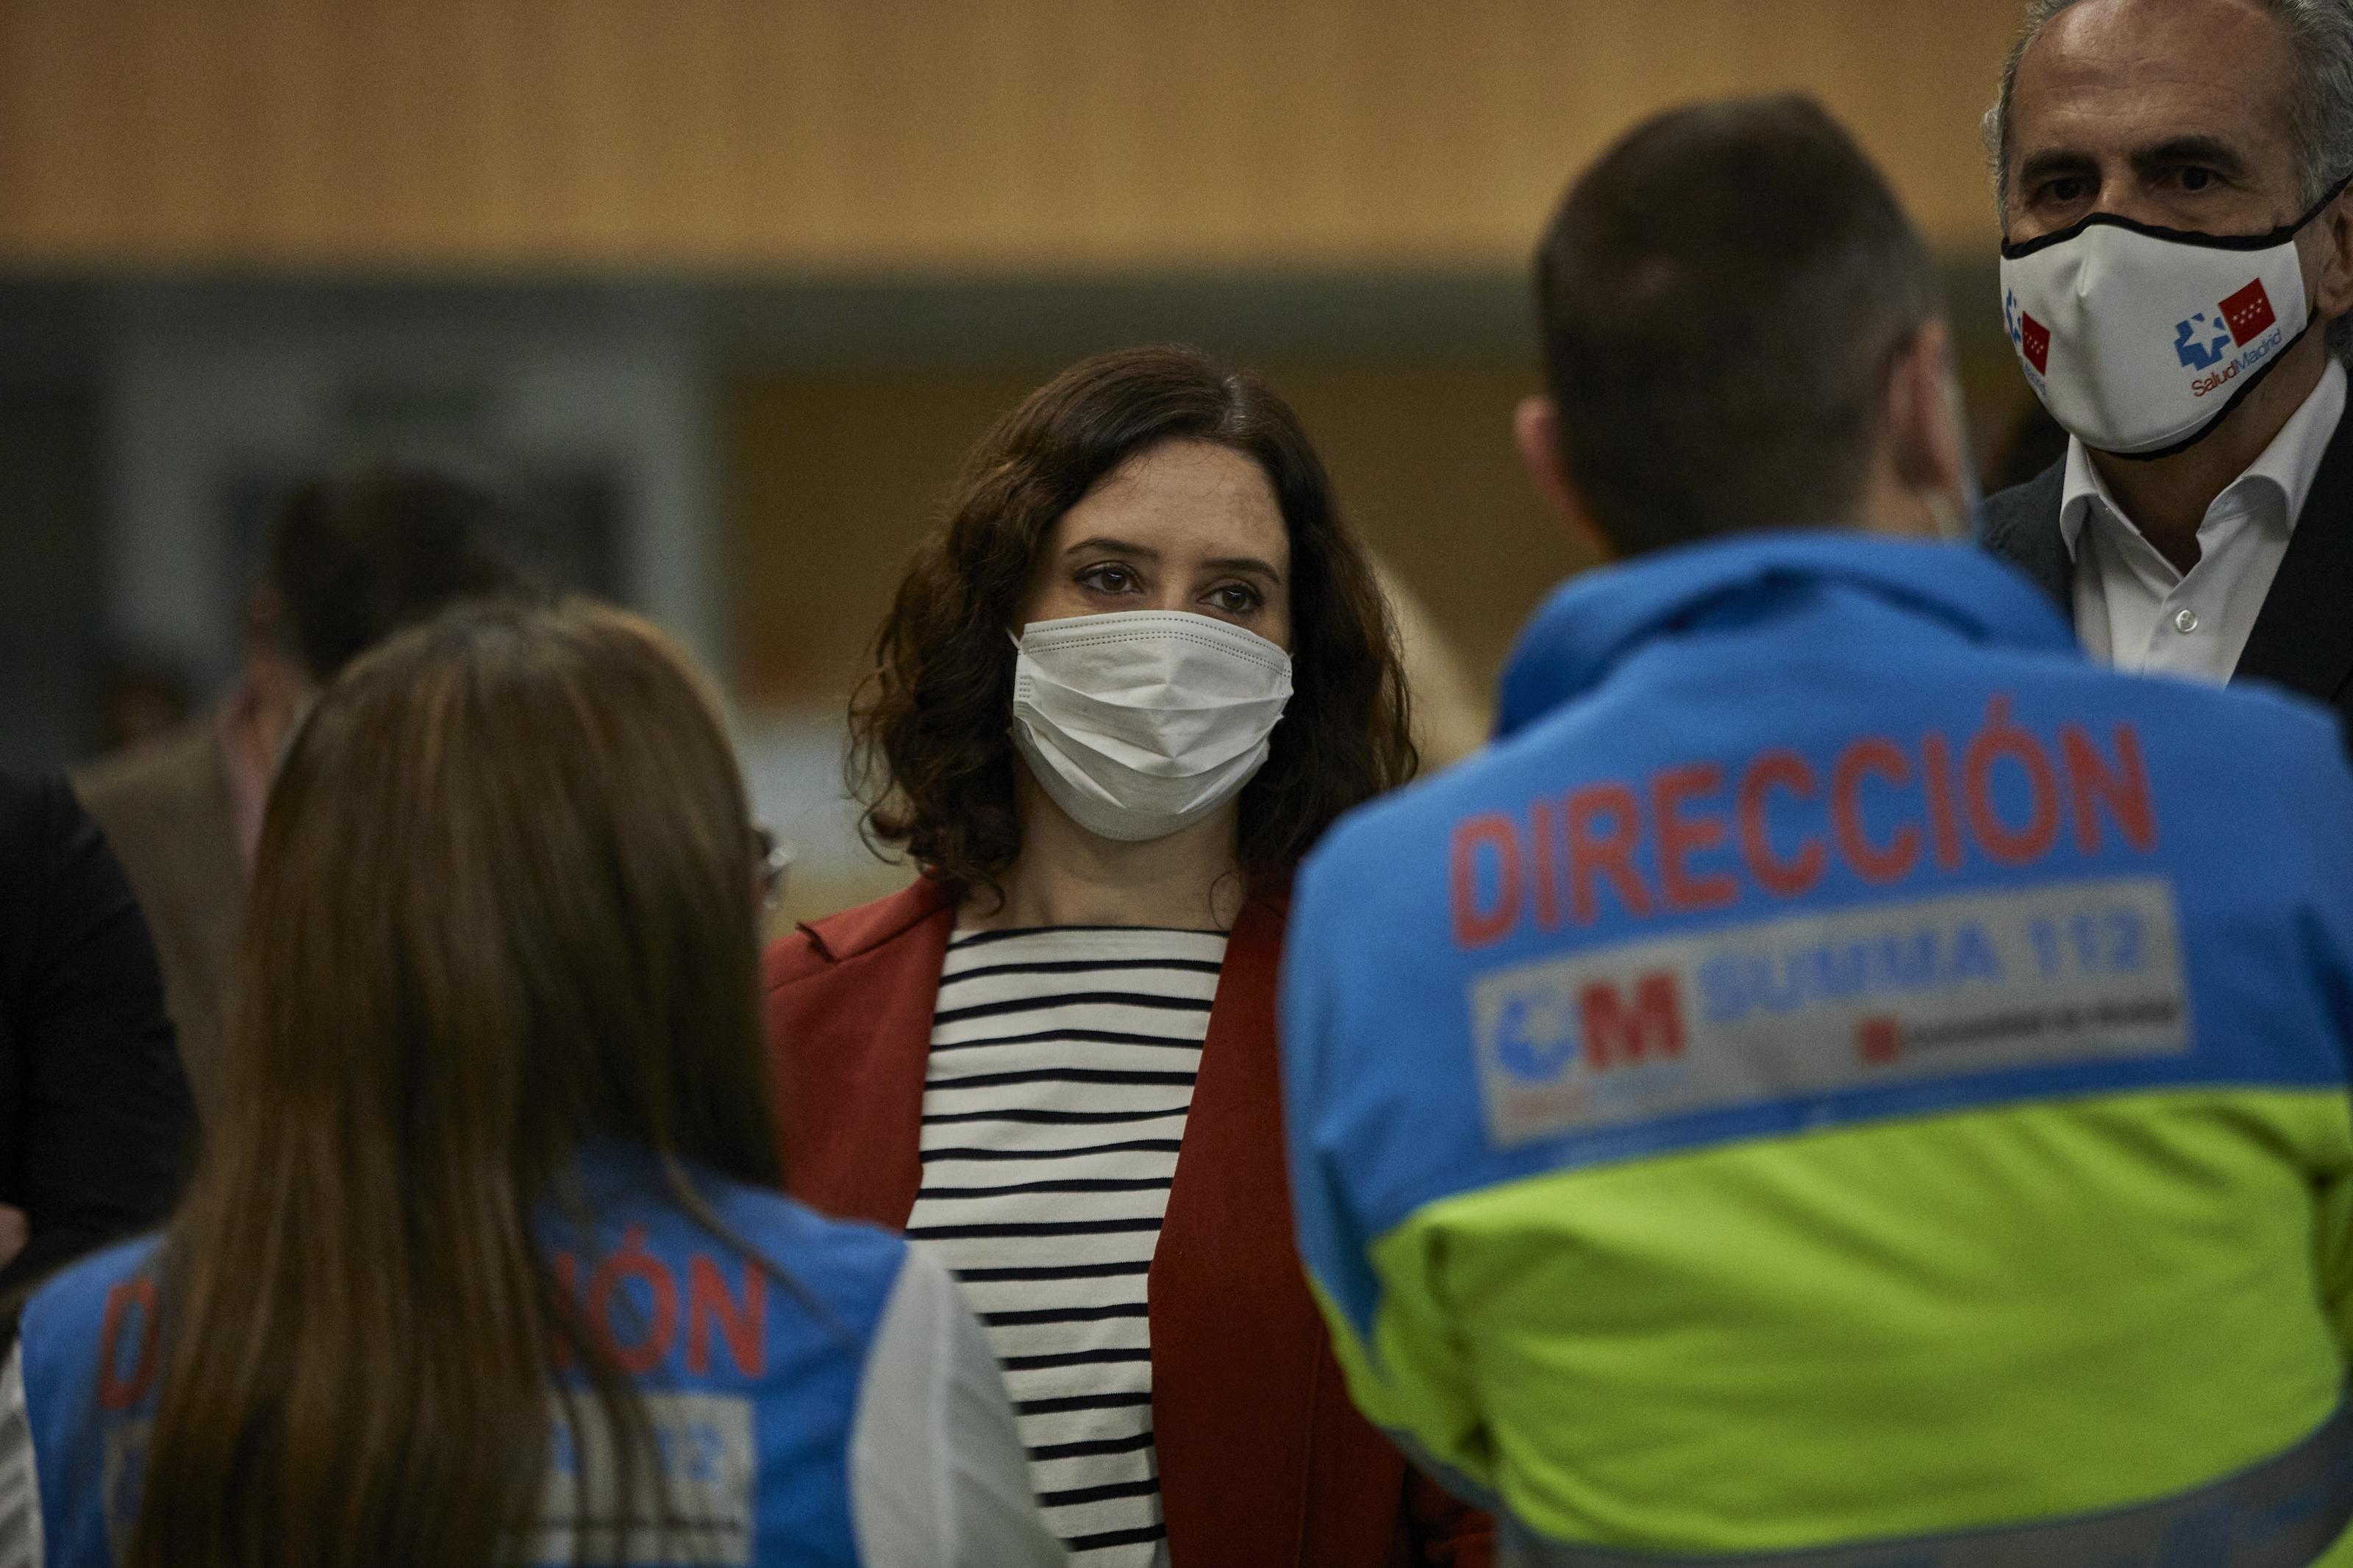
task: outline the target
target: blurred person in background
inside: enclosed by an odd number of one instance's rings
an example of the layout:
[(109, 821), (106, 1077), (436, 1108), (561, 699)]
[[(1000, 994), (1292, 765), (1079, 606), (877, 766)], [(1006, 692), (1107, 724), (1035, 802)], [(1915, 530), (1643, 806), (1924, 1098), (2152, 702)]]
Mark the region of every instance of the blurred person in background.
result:
[(1293, 1250), (1282, 1175), (1272, 1006), (1292, 866), (1338, 814), (1412, 773), (1408, 705), (1387, 608), (1294, 414), (1263, 383), (1184, 349), (1140, 349), (1082, 362), (1011, 410), (971, 451), (944, 526), (918, 551), (877, 640), (874, 671), (852, 718), (874, 836), (908, 850), (922, 874), (903, 893), (801, 927), (769, 950), (766, 1002), (792, 1191), (819, 1208), (897, 1227), (954, 1268), (997, 1347), (1048, 1521), (1082, 1568), (1282, 1563), (1324, 1568), (1486, 1562), (1488, 1526), (1419, 1479), (1349, 1405)]
[(456, 472), (421, 464), (376, 464), (301, 485), (276, 515), (244, 623), (244, 671), (217, 707), (168, 735), (78, 772), (73, 785), (130, 875), (163, 962), (167, 1001), (201, 1115), (218, 1114), (216, 1060), (224, 1017), (227, 973), (270, 780), (286, 746), (318, 690), (354, 657), (397, 630), (460, 600), (537, 592), (533, 530), (518, 501), (493, 487)]
[(93, 756), (103, 757), (124, 749), (161, 739), (185, 723), (195, 710), (195, 697), (186, 675), (167, 660), (130, 652), (114, 652), (102, 657), (97, 679), (93, 719)]
[(174, 1043), (155, 955), (131, 889), (96, 824), (78, 805), (63, 780), (0, 775), (0, 1343), (11, 1331), (17, 1291), (82, 1252), (158, 1222), (175, 1197), (194, 1141), (195, 1116)]
[(823, 1219), (783, 1195), (759, 1020), (759, 846), (710, 690), (664, 637), (621, 612), (581, 605), (463, 607), (362, 658), (322, 696), (271, 789), (239, 960), (242, 992), (220, 1065), (226, 1088), (186, 1203), (165, 1233), (88, 1259), (37, 1293), (0, 1382), (0, 1563), (485, 1567), (515, 1561), (835, 1564), (841, 1568), (1043, 1568), (1060, 1559), (1029, 1500), (1015, 1426), (985, 1337), (939, 1266), (879, 1229)]
[(2063, 459), (1986, 503), (1985, 544), (2027, 572), (2069, 616), (2088, 651), (2117, 667), (2210, 679), (2263, 679), (2353, 712), (2353, 433), (2344, 423), (2353, 285), (2353, 6), (2345, 0), (2033, 0), (1986, 125), (2005, 226), (2001, 264), (2005, 322), (2030, 384), (2070, 437)]
[(1475, 760), (1342, 821), (1302, 870), (1285, 970), (1283, 1066), (1300, 1236), (1356, 1397), (1499, 1516), (1500, 1555), (1524, 1564), (2295, 1565), (2352, 1561), (2353, 1413), (2344, 1402), (2353, 1297), (2353, 776), (2329, 711), (2289, 696), (2125, 677), (2085, 660), (2052, 605), (2008, 567), (1956, 543), (1968, 495), (1965, 430), (1930, 255), (1855, 143), (1811, 101), (1781, 97), (1672, 110), (1629, 132), (1575, 183), (1539, 247), (1535, 277), (1550, 393), (1519, 413), (1524, 463), (1567, 524), (1624, 562), (1567, 583), (1529, 623), (1504, 679), (1497, 739)]

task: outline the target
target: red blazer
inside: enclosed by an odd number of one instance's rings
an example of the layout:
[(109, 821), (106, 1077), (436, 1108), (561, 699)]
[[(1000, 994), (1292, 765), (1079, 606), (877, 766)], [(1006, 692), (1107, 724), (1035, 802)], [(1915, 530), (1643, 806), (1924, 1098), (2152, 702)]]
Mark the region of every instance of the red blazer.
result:
[[(1294, 1251), (1280, 1112), (1274, 1010), (1287, 891), (1250, 899), (1230, 934), (1164, 1222), (1147, 1279), (1155, 1433), (1171, 1559), (1181, 1568), (1486, 1568), (1492, 1554), (1490, 1522), (1420, 1479), (1351, 1405)], [(773, 944), (765, 956), (766, 1018), (789, 1191), (818, 1209), (902, 1229), (919, 1192), (921, 1105), (938, 981), (956, 910), (951, 891), (926, 877), (902, 892), (799, 928)]]

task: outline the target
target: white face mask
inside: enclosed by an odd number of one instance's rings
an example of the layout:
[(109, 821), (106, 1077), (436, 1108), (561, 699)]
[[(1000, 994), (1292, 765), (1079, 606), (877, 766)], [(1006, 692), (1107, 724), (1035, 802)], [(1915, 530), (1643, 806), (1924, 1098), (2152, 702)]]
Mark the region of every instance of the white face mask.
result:
[(2307, 330), (2310, 313), (2294, 237), (2337, 194), (2333, 192), (2301, 219), (2267, 234), (2234, 237), (2159, 228), (2101, 213), (2050, 235), (2002, 247), (2000, 267), (2005, 323), (2030, 383), (2054, 418), (2089, 447), (2123, 456), (2155, 458), (2182, 450), (2208, 434)]
[(1270, 735), (1292, 693), (1291, 658), (1268, 640), (1214, 617), (1181, 612), (1134, 612), (1079, 616), (1029, 624), (1018, 640), (1012, 736), (1033, 776), (1060, 808), (1082, 826), (1108, 839), (1139, 841), (1165, 837), (1210, 815), (1241, 790), (1267, 759)]

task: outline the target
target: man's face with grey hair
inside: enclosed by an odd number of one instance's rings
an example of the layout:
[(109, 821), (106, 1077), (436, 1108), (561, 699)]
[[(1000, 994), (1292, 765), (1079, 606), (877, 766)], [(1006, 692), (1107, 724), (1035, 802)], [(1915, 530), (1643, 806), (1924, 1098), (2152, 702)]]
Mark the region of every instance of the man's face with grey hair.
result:
[(2289, 110), (2296, 73), (2288, 32), (2253, 0), (2084, 0), (2053, 18), (2020, 61), (2011, 104), (2005, 226), (2010, 241), (2027, 241), (2101, 212), (2170, 228), (2225, 235), (2263, 234), (2300, 216), (2299, 167)]

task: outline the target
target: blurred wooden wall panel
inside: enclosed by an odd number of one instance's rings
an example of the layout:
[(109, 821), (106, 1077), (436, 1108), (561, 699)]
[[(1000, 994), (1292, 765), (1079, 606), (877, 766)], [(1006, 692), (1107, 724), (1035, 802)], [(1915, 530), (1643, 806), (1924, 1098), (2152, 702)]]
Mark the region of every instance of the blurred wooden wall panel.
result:
[[(726, 391), (730, 479), (727, 579), (734, 595), (738, 689), (752, 703), (838, 705), (862, 671), (862, 658), (916, 544), (934, 522), (965, 448), (1054, 367), (1028, 370), (844, 371), (738, 377)], [(1509, 443), (1512, 405), (1531, 387), (1533, 370), (1511, 363), (1324, 363), (1270, 364), (1269, 379), (1296, 407), (1331, 469), (1345, 512), (1422, 605), (1482, 689), (1493, 677), (1521, 621), (1544, 593), (1577, 564), (1562, 529), (1534, 500)]]
[(723, 447), (729, 461), (726, 579), (733, 590), (738, 689), (756, 704), (804, 700), (831, 706), (848, 695), (862, 671), (862, 658), (917, 542), (932, 524), (965, 448), (1002, 413), (1051, 372), (973, 371), (844, 372), (738, 378), (727, 388)]
[(1811, 89), (1856, 128), (1933, 236), (1950, 244), (1982, 244), (1992, 224), (1974, 135), (2019, 0), (5, 0), (0, 6), (0, 261), (17, 265), (667, 266), (760, 268), (1109, 268), (1146, 267), (1515, 265), (1567, 174), (1640, 113), (1695, 96), (1785, 88)]

